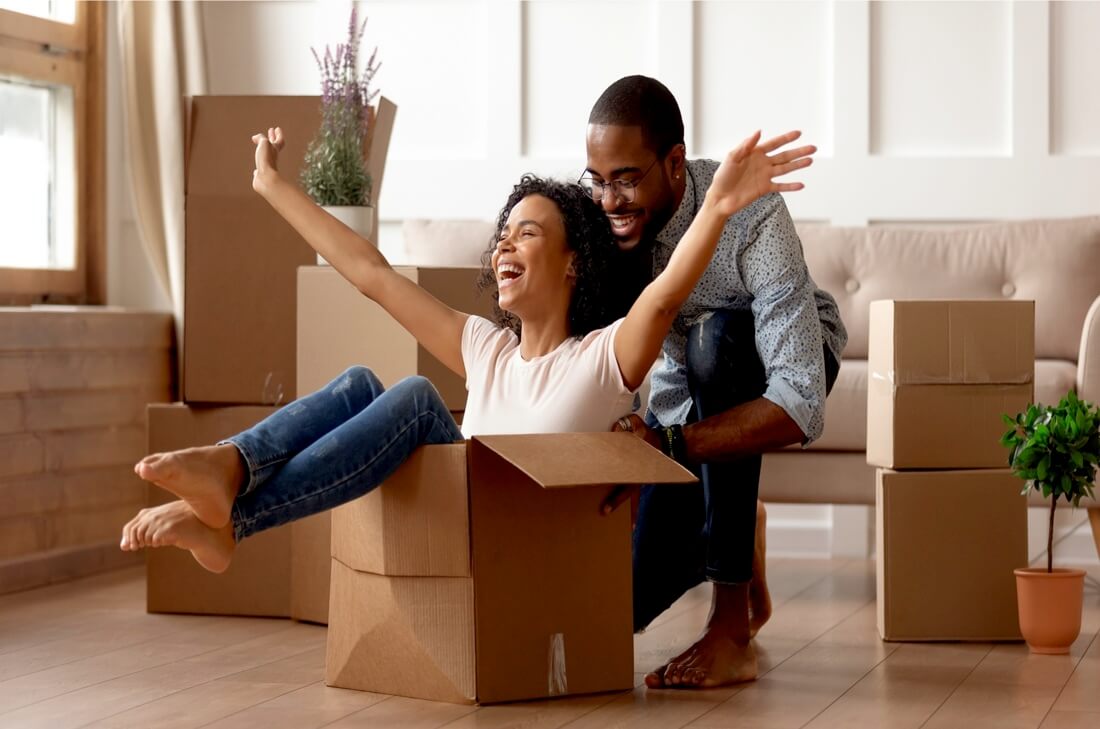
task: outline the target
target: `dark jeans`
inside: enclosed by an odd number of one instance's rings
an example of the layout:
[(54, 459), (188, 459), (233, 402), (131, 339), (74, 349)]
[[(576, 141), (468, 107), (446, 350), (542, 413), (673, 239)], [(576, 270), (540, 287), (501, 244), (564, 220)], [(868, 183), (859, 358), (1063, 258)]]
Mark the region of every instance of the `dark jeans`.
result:
[[(755, 541), (756, 505), (762, 456), (758, 454), (730, 461), (691, 466), (701, 483), (688, 486), (647, 485), (641, 489), (633, 545), (634, 631), (640, 631), (684, 593), (704, 580), (730, 584), (751, 581)], [(754, 319), (750, 311), (720, 311), (693, 326), (687, 338), (686, 362), (689, 388), (695, 405), (688, 422), (701, 420), (762, 396), (767, 385), (764, 367), (756, 351)], [(826, 345), (823, 352), (827, 393), (835, 382), (839, 364)], [(656, 420), (647, 415), (647, 426), (657, 427)]]

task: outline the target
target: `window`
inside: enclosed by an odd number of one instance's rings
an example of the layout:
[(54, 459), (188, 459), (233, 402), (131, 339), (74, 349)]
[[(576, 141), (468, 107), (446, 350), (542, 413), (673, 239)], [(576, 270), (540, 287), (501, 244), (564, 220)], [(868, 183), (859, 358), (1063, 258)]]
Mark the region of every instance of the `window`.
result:
[(0, 304), (46, 302), (103, 303), (105, 285), (104, 258), (105, 180), (104, 131), (104, 51), (105, 3), (67, 0), (0, 0)]

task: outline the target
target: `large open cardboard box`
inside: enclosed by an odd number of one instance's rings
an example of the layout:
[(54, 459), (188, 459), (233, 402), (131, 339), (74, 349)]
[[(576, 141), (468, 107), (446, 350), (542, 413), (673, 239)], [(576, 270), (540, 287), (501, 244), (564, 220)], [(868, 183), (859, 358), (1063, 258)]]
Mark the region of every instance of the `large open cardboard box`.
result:
[(1034, 301), (892, 301), (872, 301), (870, 315), (867, 456), (868, 463), (886, 468), (996, 468), (1006, 465), (1007, 454), (998, 442), (1004, 429), (1001, 414), (1014, 414), (1026, 408), (1033, 398), (1034, 364)]
[[(291, 532), (289, 526), (282, 526), (253, 536), (238, 545), (230, 568), (222, 574), (211, 573), (199, 566), (188, 551), (174, 548), (146, 549), (147, 595), (147, 611), (154, 612), (285, 617), (291, 616)], [(159, 452), (211, 444), (250, 427), (277, 409), (255, 406), (202, 408), (178, 404), (152, 404), (148, 406), (148, 453)], [(174, 500), (175, 496), (150, 484), (148, 488), (148, 502), (151, 507)]]
[(333, 569), (325, 683), (334, 686), (461, 703), (489, 703), (626, 689), (633, 686), (633, 664), (630, 513), (625, 507), (605, 517), (599, 510), (611, 484), (694, 482), (691, 473), (632, 435), (619, 433), (475, 437), (466, 443), (423, 447), (380, 488), (333, 511)]
[(878, 631), (883, 639), (902, 641), (962, 640), (1019, 640), (1014, 569), (1027, 565), (1027, 498), (1021, 494), (1022, 482), (1007, 469), (924, 471), (896, 472), (878, 468), (876, 484), (877, 582)]

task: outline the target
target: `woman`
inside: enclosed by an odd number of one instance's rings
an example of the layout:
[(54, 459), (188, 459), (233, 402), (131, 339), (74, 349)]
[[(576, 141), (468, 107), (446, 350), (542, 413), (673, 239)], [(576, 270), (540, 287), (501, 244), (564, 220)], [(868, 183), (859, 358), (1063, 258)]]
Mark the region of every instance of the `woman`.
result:
[(321, 390), (293, 402), (251, 428), (217, 445), (148, 456), (134, 467), (139, 476), (179, 496), (180, 500), (141, 512), (123, 528), (121, 549), (168, 546), (188, 549), (206, 569), (219, 573), (229, 566), (236, 543), (251, 534), (333, 507), (365, 494), (383, 481), (421, 445), (449, 443), (482, 433), (604, 431), (631, 409), (634, 393), (645, 378), (678, 311), (708, 265), (726, 219), (762, 194), (802, 189), (801, 183), (776, 183), (772, 179), (809, 165), (815, 148), (808, 146), (768, 155), (800, 136), (796, 131), (759, 145), (759, 131), (727, 155), (718, 169), (703, 206), (663, 272), (645, 288), (624, 317), (616, 319), (612, 299), (600, 291), (614, 276), (608, 267), (615, 250), (607, 218), (580, 187), (526, 176), (514, 189), (500, 215), (488, 267), (497, 286), (498, 324), (451, 309), (393, 270), (377, 248), (328, 215), (276, 170), (283, 133), (278, 127), (252, 137), (256, 147), (253, 186), (341, 275), (381, 306), (447, 367), (466, 379), (469, 394), (461, 430), (428, 380), (409, 377), (386, 391), (367, 368), (352, 368)]

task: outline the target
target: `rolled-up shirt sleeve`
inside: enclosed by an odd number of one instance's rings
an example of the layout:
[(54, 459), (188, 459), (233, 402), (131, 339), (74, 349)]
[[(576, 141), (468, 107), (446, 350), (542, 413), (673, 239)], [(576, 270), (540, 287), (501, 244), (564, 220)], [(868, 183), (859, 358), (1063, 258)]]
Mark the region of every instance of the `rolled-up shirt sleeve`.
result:
[(777, 193), (751, 207), (752, 218), (746, 221), (751, 242), (742, 253), (741, 270), (747, 273), (745, 282), (753, 298), (751, 306), (755, 321), (757, 350), (765, 369), (767, 384), (763, 397), (781, 407), (803, 431), (805, 445), (820, 437), (824, 426), (824, 410), (826, 391), (821, 323), (814, 294), (816, 289), (806, 267), (800, 241), (784, 202)]

